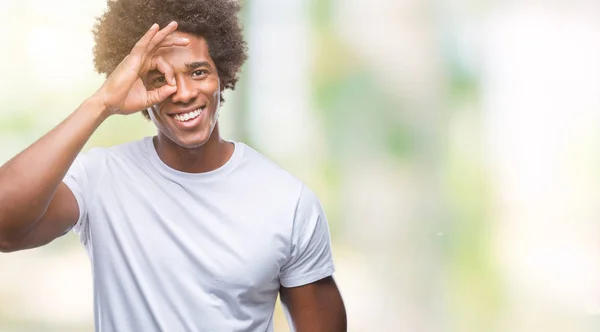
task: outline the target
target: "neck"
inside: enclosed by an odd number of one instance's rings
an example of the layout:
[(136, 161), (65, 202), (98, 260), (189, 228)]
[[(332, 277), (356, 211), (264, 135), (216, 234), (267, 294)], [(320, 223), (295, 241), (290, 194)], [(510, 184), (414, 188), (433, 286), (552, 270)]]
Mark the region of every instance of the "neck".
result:
[(160, 132), (153, 138), (153, 142), (158, 155), (161, 160), (170, 167), (176, 170), (188, 173), (201, 173), (213, 171), (223, 166), (231, 157), (233, 153), (234, 147), (232, 143), (224, 141), (220, 136), (217, 123), (211, 135), (205, 144), (195, 148), (185, 148), (178, 145)]

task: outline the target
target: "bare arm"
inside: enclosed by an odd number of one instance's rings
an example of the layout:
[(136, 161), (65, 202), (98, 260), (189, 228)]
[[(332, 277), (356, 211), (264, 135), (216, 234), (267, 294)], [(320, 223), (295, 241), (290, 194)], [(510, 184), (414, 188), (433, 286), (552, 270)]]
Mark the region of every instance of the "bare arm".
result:
[[(0, 168), (0, 249), (10, 249), (12, 244), (23, 241), (45, 214), (64, 176), (77, 155), (94, 131), (108, 115), (98, 101), (91, 99), (85, 102), (70, 116), (55, 128)], [(78, 209), (74, 197), (65, 191), (66, 187), (60, 190), (53, 207), (59, 218), (53, 223), (55, 227), (50, 227), (49, 232), (57, 237), (78, 219)]]
[(113, 114), (131, 114), (163, 100), (176, 91), (176, 85), (167, 85), (155, 90), (147, 91), (140, 78), (151, 69), (162, 70), (171, 84), (172, 71), (162, 66), (153, 55), (156, 48), (177, 45), (187, 45), (188, 40), (171, 36), (178, 26), (175, 22), (158, 31), (158, 26), (153, 26), (137, 43), (130, 54), (123, 60), (98, 91), (91, 97), (82, 103), (79, 108), (55, 128), (5, 164), (0, 169), (0, 250), (5, 252), (35, 247), (49, 242), (61, 235), (77, 221), (79, 214), (77, 203), (72, 193), (62, 181), (73, 161), (94, 132), (107, 117)]
[(347, 321), (345, 307), (339, 291), (333, 277), (328, 277), (313, 283), (302, 286), (290, 288), (281, 287), (280, 292), (282, 302), (289, 312), (292, 322), (296, 332), (343, 332), (347, 331)]

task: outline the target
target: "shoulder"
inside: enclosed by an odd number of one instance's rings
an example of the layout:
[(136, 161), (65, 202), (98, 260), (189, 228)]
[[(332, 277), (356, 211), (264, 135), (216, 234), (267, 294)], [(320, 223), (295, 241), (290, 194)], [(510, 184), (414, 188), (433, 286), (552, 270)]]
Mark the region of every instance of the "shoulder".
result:
[(99, 178), (101, 175), (124, 166), (131, 166), (143, 164), (142, 159), (148, 157), (144, 150), (144, 140), (139, 140), (109, 147), (94, 147), (78, 155), (70, 171), (73, 172), (84, 172), (89, 177)]
[(245, 144), (241, 143), (243, 148), (243, 157), (238, 169), (236, 181), (243, 183), (245, 188), (250, 189), (253, 194), (265, 201), (270, 202), (269, 204), (272, 208), (283, 207), (292, 214), (296, 214), (298, 209), (304, 210), (319, 204), (318, 198), (315, 194), (304, 182), (275, 162), (259, 152)]
[(142, 138), (144, 139), (129, 142), (122, 144), (117, 145), (106, 148), (101, 148), (108, 157), (129, 157), (138, 158), (146, 154), (146, 151), (148, 146), (148, 142), (151, 142), (151, 138), (149, 137)]
[(245, 173), (245, 176), (251, 176), (258, 181), (283, 187), (291, 186), (299, 190), (303, 185), (302, 181), (275, 162), (253, 148), (243, 143), (235, 143), (243, 147), (243, 160), (240, 166), (240, 170)]
[(148, 137), (143, 139), (108, 147), (94, 147), (85, 152), (82, 152), (79, 156), (79, 158), (85, 159), (86, 163), (96, 163), (113, 158), (136, 158), (143, 157), (146, 146)]

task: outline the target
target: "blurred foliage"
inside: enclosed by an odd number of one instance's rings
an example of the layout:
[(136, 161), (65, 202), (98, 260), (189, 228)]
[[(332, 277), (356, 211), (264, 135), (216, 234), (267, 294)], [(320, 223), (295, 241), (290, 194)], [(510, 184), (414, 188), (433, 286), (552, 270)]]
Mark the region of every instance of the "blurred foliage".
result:
[[(341, 254), (341, 264), (349, 287), (345, 289), (354, 312), (359, 314), (374, 307), (390, 310), (376, 317), (382, 321), (395, 321), (393, 316), (409, 316), (424, 326), (423, 331), (457, 331), (462, 332), (503, 331), (501, 321), (511, 316), (506, 284), (494, 255), (491, 202), (492, 182), (485, 166), (482, 89), (483, 75), (474, 60), (464, 50), (471, 46), (457, 37), (459, 16), (454, 12), (440, 10), (422, 15), (413, 26), (433, 29), (435, 47), (431, 66), (439, 64), (436, 86), (422, 87), (430, 90), (417, 102), (385, 85), (380, 72), (340, 36), (334, 20), (341, 6), (358, 5), (332, 0), (309, 0), (309, 24), (313, 66), (310, 70), (310, 109), (315, 112), (320, 147), (324, 150), (315, 153), (316, 172), (306, 172), (325, 206), (330, 224), (336, 252)], [(3, 142), (0, 157), (3, 161), (16, 154), (60, 121), (100, 84), (102, 77), (94, 76), (79, 84), (62, 84), (66, 79), (61, 70), (44, 68), (45, 54), (39, 54), (42, 64), (32, 64), (27, 54), (28, 41), (18, 36), (26, 36), (33, 23), (19, 15), (2, 15), (2, 9), (24, 15), (29, 10), (39, 23), (52, 21), (29, 8), (40, 1), (9, 2), (0, 0), (0, 18), (20, 33), (4, 33), (16, 52), (4, 52), (0, 68), (12, 80), (0, 83), (0, 138)], [(109, 146), (155, 133), (154, 126), (140, 115), (110, 118), (94, 135), (87, 146)], [(348, 196), (368, 201), (362, 206), (378, 211), (389, 208), (381, 203), (382, 196), (361, 195), (362, 185), (352, 167), (359, 168), (366, 179), (381, 180), (376, 184), (393, 194), (400, 193), (395, 211), (383, 211), (399, 220), (362, 219), (358, 225), (344, 219), (357, 208), (348, 205)], [(249, 127), (252, 114), (248, 101), (252, 92), (246, 72), (257, 76), (246, 68), (235, 93), (228, 92), (226, 106), (232, 115), (231, 136), (254, 146), (255, 139)], [(80, 330), (79, 327), (50, 327), (37, 321), (25, 322), (5, 314), (1, 306), (13, 302), (13, 297), (0, 298), (0, 331), (57, 331)], [(63, 242), (57, 241), (48, 247), (52, 255), (76, 246), (76, 239), (72, 237)], [(447, 3), (416, 1), (415, 8), (438, 9)], [(286, 330), (282, 309), (278, 304), (275, 317), (278, 331)], [(360, 319), (370, 321), (372, 316), (350, 317), (352, 327)], [(380, 327), (375, 320), (378, 331), (398, 331), (397, 326)], [(283, 166), (304, 164), (297, 159), (284, 160)], [(250, 0), (243, 14), (248, 26)], [(369, 300), (352, 298), (353, 294), (372, 296)], [(390, 44), (397, 40), (394, 31), (384, 31), (390, 34)], [(71, 17), (65, 26), (84, 19)], [(410, 11), (410, 5), (393, 7)], [(478, 2), (471, 2), (473, 8), (484, 6)], [(43, 78), (48, 85), (41, 84), (37, 78)], [(373, 167), (373, 163), (382, 163), (381, 168)], [(358, 192), (347, 193), (348, 187)]]

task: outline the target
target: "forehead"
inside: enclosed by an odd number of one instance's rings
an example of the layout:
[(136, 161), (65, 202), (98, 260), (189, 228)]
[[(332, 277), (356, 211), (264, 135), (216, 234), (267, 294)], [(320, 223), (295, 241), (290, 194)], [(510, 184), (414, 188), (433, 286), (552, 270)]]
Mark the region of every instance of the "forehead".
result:
[(198, 61), (205, 61), (210, 63), (214, 68), (214, 64), (208, 52), (208, 45), (203, 37), (187, 33), (175, 31), (172, 36), (189, 38), (190, 42), (187, 46), (179, 46), (163, 47), (158, 49), (155, 54), (158, 56), (162, 56), (169, 64), (175, 68), (185, 67), (185, 64)]

